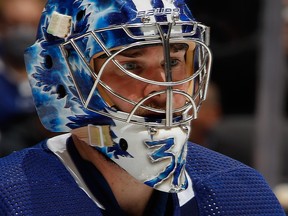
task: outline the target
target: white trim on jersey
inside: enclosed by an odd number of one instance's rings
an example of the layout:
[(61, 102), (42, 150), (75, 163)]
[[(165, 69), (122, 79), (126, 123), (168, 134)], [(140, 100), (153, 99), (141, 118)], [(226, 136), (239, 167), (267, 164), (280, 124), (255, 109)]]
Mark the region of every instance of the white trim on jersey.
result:
[(69, 154), (66, 147), (66, 143), (67, 139), (72, 135), (69, 132), (68, 134), (60, 135), (47, 140), (47, 146), (61, 161), (66, 168), (70, 173), (78, 185), (87, 195), (98, 207), (105, 210), (104, 206), (100, 204), (100, 203), (92, 193), (86, 185)]

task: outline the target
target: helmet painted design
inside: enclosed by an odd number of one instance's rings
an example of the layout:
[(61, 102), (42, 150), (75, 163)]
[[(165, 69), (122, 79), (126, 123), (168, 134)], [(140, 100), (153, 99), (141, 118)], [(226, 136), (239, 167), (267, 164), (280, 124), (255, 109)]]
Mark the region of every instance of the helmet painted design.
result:
[[(48, 0), (40, 21), (36, 43), (26, 50), (25, 55), (26, 66), (38, 114), (44, 126), (51, 131), (67, 132), (73, 129), (91, 125), (109, 126), (110, 134), (113, 141), (113, 147), (91, 143), (135, 177), (148, 185), (164, 191), (180, 191), (187, 186), (184, 169), (186, 143), (189, 135), (189, 122), (196, 117), (201, 104), (206, 97), (211, 63), (211, 54), (208, 47), (209, 39), (209, 28), (195, 21), (191, 13), (183, 0), (154, 0), (150, 1), (134, 0)], [(132, 72), (118, 62), (117, 57), (130, 50), (159, 45), (163, 50), (165, 80), (154, 80)], [(138, 82), (161, 87), (159, 91), (152, 91), (141, 99), (133, 100), (122, 95), (103, 79), (109, 64), (113, 64), (124, 75)], [(143, 146), (155, 150), (149, 153), (150, 166), (155, 166), (156, 163), (166, 161), (164, 165), (146, 178), (141, 177), (124, 159), (129, 157), (138, 160), (137, 156)], [(169, 53), (175, 46), (184, 44), (185, 49), (186, 67), (186, 77), (182, 79), (174, 79), (172, 74), (173, 64)], [(123, 153), (120, 144), (120, 139), (129, 140), (133, 144), (132, 131), (134, 131), (138, 145), (130, 152)], [(164, 95), (166, 101), (163, 107), (150, 106), (148, 102), (153, 99)], [(115, 97), (133, 107), (128, 111), (119, 110), (113, 101)], [(178, 107), (174, 107), (173, 99), (176, 95), (185, 98), (185, 103)], [(173, 186), (162, 188), (158, 186), (173, 175), (178, 177), (172, 180)], [(150, 116), (141, 116), (138, 111), (142, 109), (154, 114)], [(104, 63), (95, 71), (94, 63), (104, 58)], [(185, 91), (177, 88), (181, 85), (189, 85), (189, 89)], [(136, 134), (143, 131), (140, 141)], [(173, 156), (173, 160), (167, 159), (170, 152)], [(177, 153), (170, 149), (176, 145)]]

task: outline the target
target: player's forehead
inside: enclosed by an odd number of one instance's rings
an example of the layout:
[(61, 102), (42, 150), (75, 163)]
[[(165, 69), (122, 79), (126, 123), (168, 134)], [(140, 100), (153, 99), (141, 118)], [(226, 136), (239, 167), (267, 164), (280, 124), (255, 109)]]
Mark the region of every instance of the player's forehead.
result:
[[(119, 48), (118, 50), (117, 48), (112, 50), (111, 51), (112, 54), (118, 52), (120, 53), (117, 54), (126, 57), (130, 57), (134, 58), (148, 54), (151, 54), (149, 53), (156, 50), (159, 51), (163, 51), (163, 45), (161, 44), (144, 44), (146, 45), (141, 45), (130, 47), (132, 48), (124, 49), (123, 51), (119, 52)], [(172, 43), (169, 45), (170, 49), (170, 53), (176, 53), (182, 51), (186, 52), (189, 48), (189, 45), (185, 43)], [(96, 57), (99, 58), (107, 58), (107, 56), (106, 54), (102, 54), (102, 55)]]
[[(148, 51), (154, 49), (163, 49), (163, 45), (161, 44), (151, 44), (147, 45), (143, 45), (132, 47), (122, 52), (134, 52)], [(189, 46), (185, 43), (172, 43), (169, 45), (171, 53), (172, 52), (176, 52), (182, 50), (187, 50)]]

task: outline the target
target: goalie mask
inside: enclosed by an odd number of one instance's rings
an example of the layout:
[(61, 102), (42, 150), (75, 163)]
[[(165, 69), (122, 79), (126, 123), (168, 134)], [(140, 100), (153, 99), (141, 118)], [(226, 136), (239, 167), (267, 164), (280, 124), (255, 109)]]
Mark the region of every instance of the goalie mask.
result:
[(209, 28), (195, 21), (183, 0), (155, 0), (151, 1), (137, 0), (68, 0), (49, 0), (41, 16), (36, 43), (25, 51), (25, 61), (37, 111), (44, 126), (51, 131), (60, 132), (67, 132), (73, 129), (88, 126), (90, 145), (96, 148), (140, 181), (156, 189), (167, 192), (178, 192), (187, 188), (187, 180), (185, 170), (186, 147), (190, 129), (190, 121), (196, 118), (201, 104), (206, 97), (211, 63), (211, 54), (208, 46)]

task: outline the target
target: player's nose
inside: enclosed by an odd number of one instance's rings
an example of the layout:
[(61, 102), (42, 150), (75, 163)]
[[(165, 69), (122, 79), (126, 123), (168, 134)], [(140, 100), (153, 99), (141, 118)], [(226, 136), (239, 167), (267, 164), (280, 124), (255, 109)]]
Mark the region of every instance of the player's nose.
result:
[[(144, 89), (144, 96), (148, 96), (150, 94), (154, 93), (159, 92), (161, 94), (158, 94), (155, 96), (150, 99), (152, 100), (157, 100), (157, 103), (162, 103), (166, 101), (166, 93), (161, 93), (160, 92), (166, 91), (167, 87), (159, 84), (159, 83), (163, 83), (166, 82), (166, 73), (164, 67), (163, 69), (163, 65), (160, 64), (158, 67), (151, 68), (149, 73), (149, 77), (147, 77), (151, 82), (146, 84), (145, 88)], [(153, 83), (154, 82), (158, 82), (158, 84)]]

